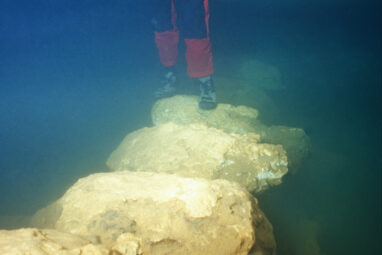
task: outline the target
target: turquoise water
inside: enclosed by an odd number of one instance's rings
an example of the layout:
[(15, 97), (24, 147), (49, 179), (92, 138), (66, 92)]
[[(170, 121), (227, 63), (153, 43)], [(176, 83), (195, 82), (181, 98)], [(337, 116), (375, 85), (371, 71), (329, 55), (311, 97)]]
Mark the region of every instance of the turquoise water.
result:
[[(298, 172), (285, 178), (283, 184), (259, 196), (260, 205), (273, 224), (280, 254), (379, 254), (381, 249), (381, 6), (377, 2), (345, 1), (295, 1), (275, 1), (270, 4), (247, 4), (243, 1), (212, 1), (211, 35), (214, 48), (216, 76), (235, 76), (242, 60), (254, 58), (279, 68), (286, 90), (267, 92), (278, 111), (263, 109), (261, 116), (263, 122), (303, 128), (311, 139), (312, 153)], [(150, 125), (150, 110), (154, 101), (151, 94), (160, 71), (151, 29), (149, 1), (69, 1), (58, 3), (47, 1), (1, 1), (0, 6), (0, 144), (0, 228), (23, 227), (22, 218), (56, 199), (80, 177), (105, 169), (104, 162), (126, 134), (141, 127)]]

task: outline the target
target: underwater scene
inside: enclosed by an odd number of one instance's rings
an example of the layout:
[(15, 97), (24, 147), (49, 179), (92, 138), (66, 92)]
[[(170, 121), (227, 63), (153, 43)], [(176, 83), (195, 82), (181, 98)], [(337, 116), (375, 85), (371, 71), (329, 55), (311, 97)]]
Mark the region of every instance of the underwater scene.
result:
[(278, 0), (266, 1), (244, 0), (176, 0), (172, 6), (170, 0), (71, 0), (59, 1), (37, 0), (1, 0), (0, 8), (0, 254), (77, 254), (150, 255), (173, 254), (212, 255), (298, 255), (381, 254), (381, 180), (382, 158), (381, 24), (382, 3), (376, 0)]

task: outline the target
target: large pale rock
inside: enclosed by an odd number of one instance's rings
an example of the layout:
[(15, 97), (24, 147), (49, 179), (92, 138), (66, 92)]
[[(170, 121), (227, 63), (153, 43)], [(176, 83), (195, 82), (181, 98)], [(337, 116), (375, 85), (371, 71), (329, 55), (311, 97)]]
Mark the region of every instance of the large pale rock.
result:
[(77, 236), (70, 234), (48, 229), (43, 230), (28, 228), (30, 229), (6, 230), (0, 230), (0, 254), (5, 255), (14, 255), (18, 254), (23, 255), (78, 255), (108, 255), (114, 253), (109, 253), (109, 250), (103, 247), (94, 245), (89, 241)]
[(209, 128), (203, 124), (180, 125), (171, 122), (157, 126), (138, 130), (126, 136), (117, 149), (112, 153), (107, 161), (107, 166), (114, 171), (126, 170), (173, 173), (187, 177), (200, 177), (210, 179), (225, 179), (243, 184), (249, 191), (258, 192), (265, 190), (270, 186), (280, 184), (282, 178), (288, 171), (286, 154), (281, 145), (262, 144), (258, 142), (259, 137), (254, 134), (241, 135), (237, 134), (229, 134), (214, 128)]
[(258, 114), (258, 110), (244, 106), (234, 106), (227, 104), (218, 104), (216, 109), (212, 111), (208, 111), (200, 110), (198, 106), (198, 97), (194, 96), (178, 95), (173, 97), (160, 100), (156, 102), (152, 109), (152, 120), (154, 125), (159, 125), (163, 123), (172, 122), (180, 124), (203, 123), (209, 126), (224, 130), (229, 133), (232, 132), (241, 134), (245, 134), (252, 131), (255, 131), (253, 127), (257, 121)]
[[(205, 179), (182, 178), (175, 175), (125, 171), (121, 172), (94, 174), (79, 180), (66, 192), (62, 198), (50, 206), (37, 212), (32, 221), (34, 225), (41, 227), (53, 227), (59, 230), (82, 236), (106, 246), (123, 252), (135, 247), (135, 253), (128, 254), (188, 254), (192, 255), (229, 254), (247, 254), (251, 250), (263, 255), (274, 254), (275, 246), (271, 225), (257, 206), (257, 201), (244, 189), (237, 184), (223, 180), (209, 181)], [(50, 213), (60, 211), (52, 217)]]
[(203, 123), (208, 126), (223, 130), (228, 133), (236, 133), (244, 135), (251, 133), (259, 134), (261, 142), (275, 144), (281, 144), (287, 153), (288, 159), (288, 166), (291, 171), (295, 172), (305, 158), (309, 155), (311, 148), (309, 138), (301, 128), (293, 128), (282, 126), (267, 126), (257, 119), (258, 111), (252, 108), (244, 106), (234, 106), (226, 104), (218, 104), (216, 110), (210, 111), (203, 111), (198, 108), (198, 98), (194, 96), (177, 95), (173, 97), (160, 100), (156, 102), (152, 109), (152, 120), (155, 126), (168, 122), (174, 122), (180, 124)]

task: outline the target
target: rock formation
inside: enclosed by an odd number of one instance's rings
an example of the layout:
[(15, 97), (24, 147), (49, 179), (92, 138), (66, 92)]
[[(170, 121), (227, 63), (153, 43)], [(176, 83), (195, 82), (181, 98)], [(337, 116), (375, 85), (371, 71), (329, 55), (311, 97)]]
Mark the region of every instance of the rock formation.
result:
[(248, 192), (237, 184), (223, 180), (208, 181), (204, 179), (179, 177), (175, 175), (124, 171), (120, 172), (93, 174), (76, 182), (58, 201), (36, 213), (32, 221), (33, 226), (44, 228), (52, 228), (80, 236), (98, 245), (102, 245), (108, 249), (126, 251), (117, 254), (188, 254), (192, 255), (229, 254), (247, 254), (250, 250), (256, 254), (271, 255), (275, 254), (275, 244), (272, 227), (257, 205), (257, 200), (251, 196)]
[(108, 167), (115, 172), (123, 170), (157, 172), (172, 173), (187, 177), (199, 177), (209, 179), (225, 179), (239, 183), (252, 192), (260, 192), (272, 185), (280, 184), (282, 178), (287, 172), (287, 160), (286, 153), (280, 145), (262, 144), (258, 142), (260, 136), (249, 133), (245, 135), (235, 134), (229, 134), (214, 128), (209, 128), (202, 124), (180, 125), (170, 122), (154, 127), (140, 129), (128, 135), (111, 155), (107, 161)]
[(49, 229), (42, 230), (29, 228), (30, 229), (6, 230), (0, 230), (0, 254), (5, 255), (14, 255), (18, 254), (23, 255), (74, 255), (110, 255), (109, 250), (103, 247), (94, 245), (89, 241), (78, 236)]
[(310, 153), (310, 141), (308, 137), (302, 129), (282, 126), (267, 126), (257, 119), (258, 115), (258, 110), (244, 106), (234, 106), (226, 104), (219, 104), (216, 110), (212, 111), (202, 111), (198, 109), (198, 98), (194, 96), (189, 96), (179, 95), (171, 98), (163, 99), (156, 102), (152, 109), (152, 120), (155, 126), (168, 122), (174, 122), (180, 124), (203, 123), (208, 126), (223, 130), (227, 133), (235, 133), (245, 135), (249, 133), (254, 133), (260, 135), (260, 142), (275, 144), (281, 144), (287, 152), (288, 160), (288, 166), (291, 171), (295, 172), (303, 161)]
[[(118, 148), (110, 156), (106, 164), (114, 172), (94, 174), (79, 180), (56, 202), (40, 210), (32, 217), (31, 224), (34, 228), (0, 232), (0, 254), (19, 254), (42, 255), (48, 254), (71, 255), (160, 255), (164, 254), (199, 255), (275, 255), (276, 247), (272, 226), (259, 208), (257, 201), (250, 193), (262, 192), (270, 186), (280, 184), (289, 167), (295, 171), (310, 151), (309, 139), (302, 129), (279, 126), (267, 126), (258, 120), (258, 110), (249, 107), (220, 104), (215, 111), (199, 111), (197, 96), (176, 96), (171, 98), (159, 100), (152, 109), (153, 127), (140, 129), (126, 136)], [(274, 69), (266, 69), (272, 73)]]

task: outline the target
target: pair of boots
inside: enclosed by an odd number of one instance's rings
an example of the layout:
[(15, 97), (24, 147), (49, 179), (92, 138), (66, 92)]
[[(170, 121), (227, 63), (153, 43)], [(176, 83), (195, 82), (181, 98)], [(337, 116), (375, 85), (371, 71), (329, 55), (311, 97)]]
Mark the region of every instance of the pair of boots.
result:
[[(200, 93), (199, 108), (203, 110), (211, 110), (216, 108), (216, 94), (212, 78), (210, 75), (205, 77), (197, 78), (197, 81), (200, 87)], [(174, 71), (168, 71), (165, 75), (163, 79), (161, 88), (155, 92), (155, 97), (160, 98), (171, 97), (176, 93), (177, 81)]]

